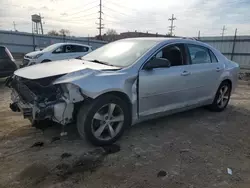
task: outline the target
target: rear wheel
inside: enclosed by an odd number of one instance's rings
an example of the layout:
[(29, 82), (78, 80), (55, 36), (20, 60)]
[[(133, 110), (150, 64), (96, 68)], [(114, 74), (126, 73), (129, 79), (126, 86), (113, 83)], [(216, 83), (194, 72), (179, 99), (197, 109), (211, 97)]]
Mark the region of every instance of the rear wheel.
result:
[(230, 99), (231, 93), (231, 84), (227, 81), (223, 81), (225, 82), (222, 82), (218, 90), (217, 91), (216, 95), (213, 102), (209, 107), (212, 111), (214, 111), (219, 112), (224, 110), (227, 106)]
[(83, 105), (78, 113), (77, 121), (77, 125), (78, 131), (81, 137), (86, 137), (92, 144), (97, 145), (106, 145), (111, 144), (117, 140), (123, 133), (125, 129), (130, 123), (131, 115), (130, 116), (129, 106), (123, 100), (118, 97), (111, 95), (107, 95), (94, 100), (91, 104)]

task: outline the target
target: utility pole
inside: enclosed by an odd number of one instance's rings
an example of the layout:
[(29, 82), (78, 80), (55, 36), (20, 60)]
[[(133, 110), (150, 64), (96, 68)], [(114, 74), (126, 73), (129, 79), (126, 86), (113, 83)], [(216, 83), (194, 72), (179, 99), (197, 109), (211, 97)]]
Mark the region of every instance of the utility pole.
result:
[(16, 24), (14, 20), (13, 23), (14, 31), (18, 31), (16, 29)]
[(200, 31), (199, 29), (198, 36), (198, 40), (200, 40)]
[(170, 30), (169, 28), (170, 32), (170, 36), (173, 36), (173, 31), (175, 26), (173, 24), (174, 20), (176, 20), (178, 19), (174, 17), (174, 14), (172, 14), (172, 17), (167, 20), (170, 20), (171, 22), (171, 26), (169, 26)]
[(222, 34), (221, 32), (222, 36), (222, 40), (223, 39), (225, 31), (226, 30), (225, 25), (224, 25), (222, 29)]
[(99, 12), (99, 19), (98, 17), (99, 21), (99, 27), (96, 29), (99, 29), (99, 36), (101, 40), (102, 37), (102, 29), (104, 28), (102, 22), (102, 13), (103, 15), (102, 8), (102, 0), (100, 0), (99, 9), (100, 7)]
[(233, 43), (232, 51), (231, 56), (231, 60), (233, 60), (235, 48), (236, 39), (237, 35), (237, 29), (236, 27), (235, 31)]

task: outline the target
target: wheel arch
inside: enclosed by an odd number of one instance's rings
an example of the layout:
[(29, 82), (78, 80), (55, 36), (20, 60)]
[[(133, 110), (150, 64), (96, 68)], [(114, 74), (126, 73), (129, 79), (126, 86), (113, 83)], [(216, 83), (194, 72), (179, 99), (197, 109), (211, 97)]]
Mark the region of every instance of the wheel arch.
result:
[(75, 118), (77, 114), (81, 106), (81, 105), (86, 104), (88, 104), (95, 100), (96, 100), (107, 95), (111, 95), (117, 97), (118, 97), (123, 100), (125, 101), (128, 106), (129, 110), (132, 116), (132, 103), (129, 97), (126, 93), (119, 91), (109, 91), (104, 93), (103, 93), (99, 95), (94, 98), (91, 98), (86, 96), (87, 98), (80, 102), (76, 103), (74, 103), (74, 107), (75, 106), (73, 115)]
[(106, 95), (112, 95), (118, 97), (123, 100), (126, 101), (127, 105), (128, 103), (130, 108), (131, 108), (132, 104), (130, 99), (128, 95), (126, 93), (119, 91), (110, 91), (105, 93), (104, 93), (96, 97), (95, 99), (102, 97)]
[(45, 59), (41, 61), (41, 63), (50, 62), (52, 61), (49, 59)]
[(227, 78), (225, 79), (220, 83), (228, 82), (226, 83), (229, 83), (231, 88), (232, 88), (232, 82), (229, 78)]

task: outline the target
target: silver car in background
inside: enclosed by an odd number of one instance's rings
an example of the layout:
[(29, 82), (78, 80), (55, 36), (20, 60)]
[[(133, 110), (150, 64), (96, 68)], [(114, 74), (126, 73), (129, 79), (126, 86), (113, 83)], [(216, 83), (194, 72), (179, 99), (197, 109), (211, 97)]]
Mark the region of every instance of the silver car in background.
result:
[(8, 81), (8, 85), (13, 88), (12, 97), (13, 102), (10, 106), (13, 111), (23, 111), (24, 117), (31, 120), (35, 124), (47, 119), (52, 120), (64, 126), (73, 122), (77, 122), (77, 126), (80, 136), (85, 137), (95, 145), (102, 145), (114, 143), (122, 134), (126, 127), (142, 121), (202, 106), (207, 106), (214, 111), (224, 111), (229, 101), (231, 93), (237, 85), (239, 66), (222, 55), (219, 51), (204, 43), (194, 40), (179, 38), (134, 38), (116, 41), (108, 44), (92, 52), (80, 59), (76, 59), (47, 63), (24, 68), (16, 71), (14, 76)]

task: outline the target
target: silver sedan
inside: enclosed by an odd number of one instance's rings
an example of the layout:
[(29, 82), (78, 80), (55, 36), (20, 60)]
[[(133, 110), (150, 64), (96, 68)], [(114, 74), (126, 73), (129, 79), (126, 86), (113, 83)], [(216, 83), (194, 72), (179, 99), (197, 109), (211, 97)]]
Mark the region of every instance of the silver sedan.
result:
[(117, 140), (128, 126), (150, 119), (202, 106), (206, 106), (211, 110), (219, 112), (225, 109), (229, 101), (231, 93), (236, 88), (239, 65), (229, 60), (213, 47), (195, 40), (179, 38), (134, 38), (116, 41), (108, 44), (79, 59), (75, 59), (32, 66), (18, 70), (12, 78), (8, 80), (8, 85), (13, 88), (12, 97), (13, 102), (10, 106), (13, 111), (22, 111), (25, 118), (30, 119), (34, 126), (48, 119), (64, 125), (76, 122), (80, 136), (85, 137), (95, 145), (111, 144)]

